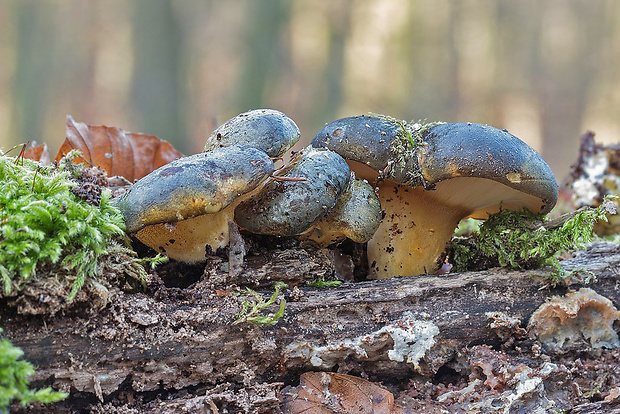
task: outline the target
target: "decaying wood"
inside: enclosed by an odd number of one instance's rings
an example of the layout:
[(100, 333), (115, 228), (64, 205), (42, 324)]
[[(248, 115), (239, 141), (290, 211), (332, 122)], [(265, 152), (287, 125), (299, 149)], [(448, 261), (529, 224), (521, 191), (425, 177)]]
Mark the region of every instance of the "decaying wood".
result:
[[(560, 295), (585, 285), (576, 278), (570, 287), (551, 287), (544, 277), (549, 270), (544, 269), (522, 272), (493, 269), (487, 271), (352, 283), (329, 289), (304, 288), (288, 296), (285, 316), (275, 326), (232, 325), (242, 297), (215, 289), (206, 277), (187, 289), (165, 288), (153, 294), (119, 294), (112, 305), (94, 317), (76, 321), (76, 316), (56, 317), (50, 320), (30, 319), (27, 327), (18, 316), (1, 315), (0, 322), (10, 339), (25, 351), (25, 357), (36, 365), (36, 379), (62, 389), (91, 393), (103, 400), (123, 386), (139, 392), (163, 389), (183, 389), (191, 386), (236, 383), (242, 386), (278, 381), (289, 382), (305, 370), (337, 370), (342, 373), (368, 374), (372, 380), (404, 378), (413, 374), (432, 375), (463, 347), (486, 343), (498, 343), (505, 334), (502, 329), (512, 329), (512, 335), (522, 335), (529, 316), (552, 295)], [(620, 307), (620, 247), (609, 244), (599, 244), (561, 263), (566, 269), (597, 277), (588, 286)], [(267, 298), (271, 291), (260, 291)]]

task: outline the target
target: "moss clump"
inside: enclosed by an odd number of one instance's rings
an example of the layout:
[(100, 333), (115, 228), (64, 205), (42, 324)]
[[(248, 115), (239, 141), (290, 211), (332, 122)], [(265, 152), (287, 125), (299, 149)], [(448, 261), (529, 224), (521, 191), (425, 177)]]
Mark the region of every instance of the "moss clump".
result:
[(321, 289), (326, 288), (333, 288), (341, 286), (343, 282), (339, 280), (325, 280), (325, 279), (321, 277), (314, 280), (308, 283), (308, 286), (317, 288)]
[(425, 138), (432, 128), (445, 123), (440, 121), (436, 122), (426, 122), (426, 120), (411, 121), (410, 123), (390, 116), (374, 113), (370, 113), (371, 115), (392, 123), (398, 126), (399, 131), (395, 138), (391, 148), (393, 155), (392, 159), (394, 160), (388, 167), (384, 178), (388, 178), (405, 173), (406, 179), (406, 184), (413, 187), (422, 186), (426, 189), (431, 189), (435, 186), (425, 180), (418, 161), (419, 150), (426, 145)]
[(548, 221), (543, 216), (534, 214), (526, 210), (516, 211), (502, 210), (496, 214), (491, 214), (487, 220), (481, 224), (479, 230), (475, 231), (468, 237), (455, 237), (452, 241), (450, 248), (453, 263), (456, 271), (478, 270), (498, 265), (515, 269), (531, 269), (551, 264), (556, 270), (552, 277), (556, 279), (564, 275), (556, 254), (582, 248), (592, 241), (594, 223), (607, 220), (608, 204), (604, 204), (597, 208), (584, 208), (554, 220)]
[[(275, 325), (284, 313), (286, 302), (283, 296), (280, 295), (281, 289), (285, 289), (289, 286), (282, 282), (274, 282), (274, 292), (268, 300), (258, 293), (248, 287), (242, 294), (247, 299), (241, 300), (241, 309), (236, 316), (237, 319), (231, 324), (234, 325), (245, 322), (257, 325)], [(279, 300), (279, 309), (274, 314), (263, 315), (262, 311), (274, 304)]]
[(18, 157), (10, 157), (0, 152), (0, 277), (3, 287), (0, 294), (9, 295), (14, 289), (18, 290), (35, 277), (37, 267), (46, 264), (61, 265), (73, 278), (72, 288), (68, 300), (72, 299), (88, 278), (96, 274), (98, 258), (107, 252), (107, 247), (111, 238), (124, 234), (124, 225), (122, 216), (118, 210), (110, 205), (110, 193), (103, 190), (98, 206), (90, 204), (77, 197), (71, 190), (77, 183), (71, 179), (77, 170), (70, 162), (78, 153), (73, 152), (56, 166), (43, 167), (39, 163)]
[(7, 339), (0, 339), (0, 413), (7, 413), (9, 404), (16, 399), (23, 405), (33, 402), (50, 403), (62, 400), (67, 397), (67, 393), (54, 391), (50, 388), (38, 390), (33, 390), (28, 387), (29, 383), (28, 378), (34, 374), (33, 366), (28, 361), (18, 360), (23, 356), (23, 352), (20, 348), (13, 346), (11, 342)]

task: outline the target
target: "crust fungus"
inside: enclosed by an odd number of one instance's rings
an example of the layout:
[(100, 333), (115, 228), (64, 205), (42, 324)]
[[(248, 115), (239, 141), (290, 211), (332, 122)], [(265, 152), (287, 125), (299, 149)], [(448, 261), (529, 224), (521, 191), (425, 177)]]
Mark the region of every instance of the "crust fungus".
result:
[(485, 125), (466, 123), (409, 124), (386, 117), (358, 116), (337, 120), (324, 127), (314, 138), (312, 143), (313, 147), (324, 147), (336, 152), (345, 158), (357, 176), (376, 184), (385, 217), (374, 236), (368, 243), (368, 253), (371, 272), (378, 278), (408, 276), (437, 271), (440, 257), (458, 222), (465, 217), (485, 218), (500, 209), (527, 209), (536, 213), (548, 213), (558, 199), (558, 186), (550, 168), (538, 153), (522, 141), (507, 132)]
[(538, 308), (532, 315), (528, 324), (528, 330), (531, 336), (538, 339), (551, 350), (558, 351), (577, 346), (581, 339), (587, 340), (593, 348), (612, 348), (620, 346), (620, 341), (618, 335), (614, 329), (614, 323), (620, 320), (620, 312), (609, 299), (588, 288), (582, 288), (578, 291), (570, 292), (562, 297), (555, 296)]
[(274, 170), (273, 162), (266, 153), (259, 149), (247, 146), (234, 145), (178, 159), (154, 171), (138, 181), (115, 202), (124, 216), (128, 232), (133, 233), (145, 244), (174, 259), (192, 263), (204, 261), (209, 248), (214, 251), (229, 244), (229, 226), (232, 222), (235, 208), (240, 202), (249, 197)]

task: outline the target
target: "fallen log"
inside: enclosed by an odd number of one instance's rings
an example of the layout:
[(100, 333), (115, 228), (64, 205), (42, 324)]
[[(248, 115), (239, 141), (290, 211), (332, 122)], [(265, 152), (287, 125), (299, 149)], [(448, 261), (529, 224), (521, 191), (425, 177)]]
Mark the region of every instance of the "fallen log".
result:
[[(398, 381), (416, 375), (432, 376), (462, 348), (479, 344), (499, 344), (511, 336), (524, 337), (526, 324), (531, 314), (550, 297), (587, 286), (620, 307), (620, 246), (600, 242), (562, 262), (563, 268), (585, 277), (569, 277), (570, 285), (552, 286), (547, 277), (551, 270), (512, 271), (499, 269), (457, 274), (433, 275), (345, 284), (331, 289), (303, 288), (288, 292), (284, 316), (274, 325), (257, 326), (245, 323), (233, 325), (243, 297), (228, 291), (214, 290), (211, 282), (205, 278), (185, 289), (162, 287), (154, 293), (119, 293), (110, 306), (96, 315), (87, 318), (71, 315), (29, 319), (5, 311), (0, 316), (0, 325), (15, 345), (21, 347), (36, 369), (34, 381), (75, 393), (90, 393), (102, 401), (108, 401), (122, 389), (145, 392), (232, 383), (247, 387), (262, 383), (293, 383), (301, 372), (312, 370), (328, 370), (367, 376), (372, 380)], [(273, 291), (259, 291), (268, 298)]]

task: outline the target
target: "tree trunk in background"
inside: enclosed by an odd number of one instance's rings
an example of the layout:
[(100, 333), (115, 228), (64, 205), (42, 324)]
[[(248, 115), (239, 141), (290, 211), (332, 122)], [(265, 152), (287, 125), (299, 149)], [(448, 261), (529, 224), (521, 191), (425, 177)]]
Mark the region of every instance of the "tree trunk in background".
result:
[[(600, 49), (592, 46), (602, 39), (607, 29), (604, 21), (600, 20), (602, 2), (584, 3), (573, 1), (569, 3), (541, 5), (542, 11), (538, 17), (543, 33), (540, 42), (556, 43), (561, 53), (538, 56), (539, 71), (535, 72), (534, 79), (542, 109), (542, 132), (543, 136), (541, 152), (554, 171), (559, 182), (567, 176), (571, 164), (578, 154), (580, 130), (593, 81), (600, 75), (602, 68), (598, 65)], [(556, 21), (552, 18), (560, 8), (564, 18)]]
[(186, 72), (184, 62), (184, 55), (192, 52), (183, 50), (183, 34), (175, 16), (170, 0), (140, 0), (133, 3), (134, 23), (133, 37), (134, 53), (132, 106), (142, 119), (142, 123), (149, 126), (148, 133), (167, 140), (175, 140), (178, 150), (186, 152), (188, 147), (183, 104), (185, 102)]
[(266, 94), (269, 88), (278, 84), (278, 79), (283, 70), (282, 66), (286, 64), (284, 35), (283, 31), (288, 21), (290, 6), (281, 0), (258, 0), (250, 3), (247, 8), (246, 24), (247, 22), (246, 33), (241, 35), (246, 39), (241, 75), (236, 87), (238, 107), (243, 111), (251, 109), (264, 107), (266, 103)]
[(344, 83), (344, 70), (346, 54), (346, 45), (350, 34), (351, 14), (352, 11), (351, 2), (347, 0), (335, 3), (333, 8), (329, 9), (333, 12), (328, 16), (329, 26), (329, 49), (327, 63), (324, 69), (324, 74), (325, 84), (320, 86), (326, 93), (318, 95), (325, 100), (322, 105), (317, 105), (312, 109), (315, 113), (312, 120), (317, 120), (318, 124), (327, 120), (336, 118), (342, 104)]
[(455, 17), (454, 4), (450, 2), (446, 2), (434, 17), (432, 24), (428, 22), (427, 13), (432, 12), (433, 8), (417, 3), (411, 7), (408, 41), (403, 43), (402, 54), (403, 58), (408, 60), (409, 69), (407, 75), (407, 79), (403, 79), (403, 85), (409, 92), (410, 98), (406, 103), (407, 107), (403, 116), (415, 120), (421, 119), (450, 121), (454, 121), (456, 115), (457, 79), (457, 59), (453, 53), (454, 47), (453, 30), (451, 26)]
[(56, 35), (54, 22), (48, 17), (54, 13), (52, 4), (26, 0), (15, 3), (14, 12), (16, 29), (15, 60), (15, 66), (12, 95), (13, 105), (13, 124), (11, 130), (12, 140), (15, 144), (32, 140), (42, 141), (48, 98), (48, 79), (53, 69), (49, 63), (53, 56), (54, 50), (51, 46), (54, 42)]

